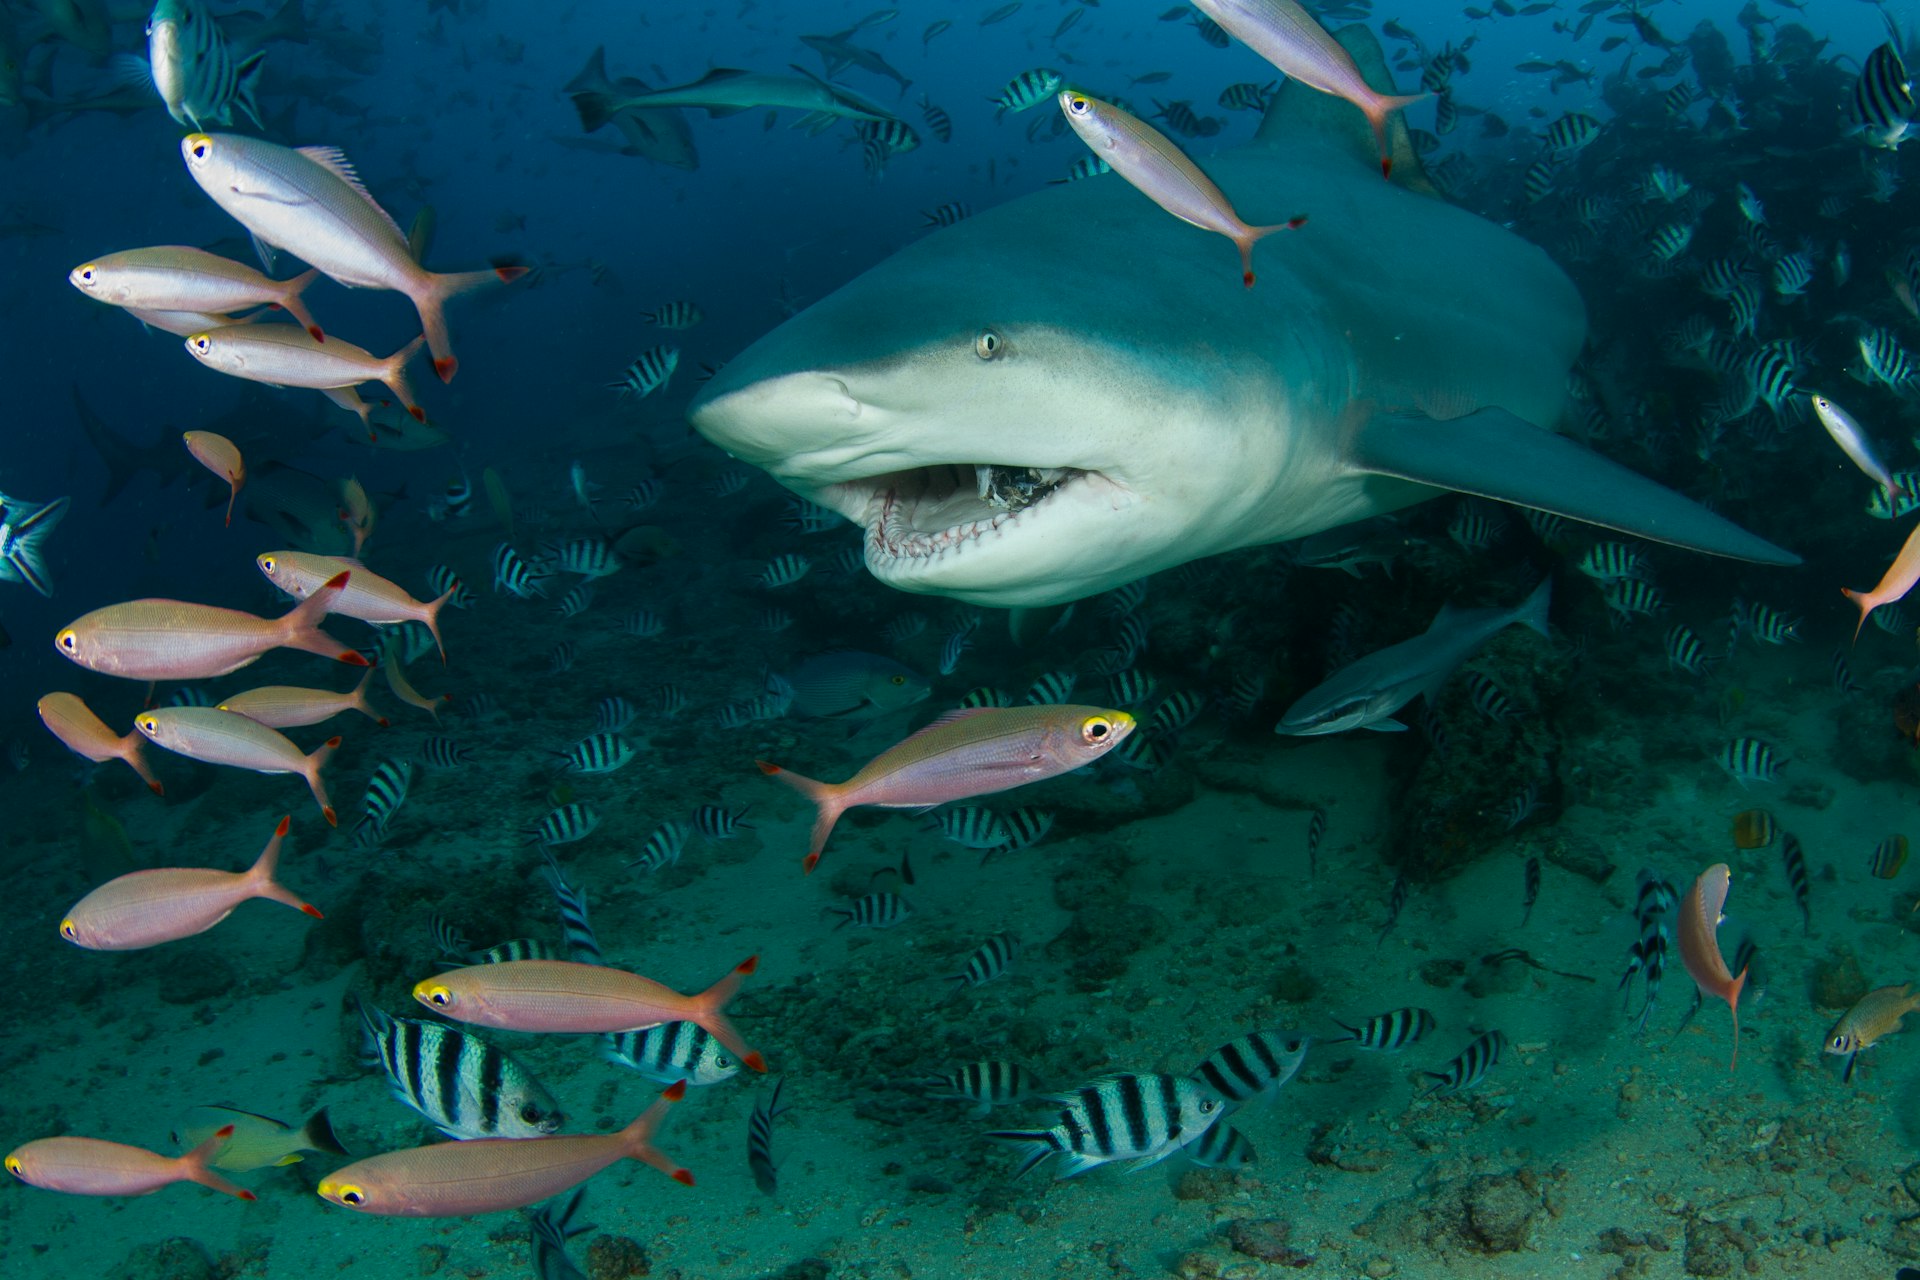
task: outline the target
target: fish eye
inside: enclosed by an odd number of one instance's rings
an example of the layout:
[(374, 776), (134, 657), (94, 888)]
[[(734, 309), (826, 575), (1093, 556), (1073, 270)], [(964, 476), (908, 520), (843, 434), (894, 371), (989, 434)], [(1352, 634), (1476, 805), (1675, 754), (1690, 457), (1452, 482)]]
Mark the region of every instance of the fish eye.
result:
[(905, 684), (905, 677), (897, 674), (890, 678), (890, 683), (895, 686), (901, 686)]
[(1088, 743), (1097, 743), (1106, 739), (1112, 731), (1112, 723), (1104, 717), (1093, 717), (1082, 723), (1082, 739)]
[(732, 1070), (736, 1064), (730, 1056), (721, 1054), (716, 1056), (715, 1061), (715, 1067), (720, 1070)]
[(192, 159), (198, 161), (206, 160), (211, 150), (211, 139), (204, 135), (198, 135), (189, 140), (189, 154)]
[(70, 918), (62, 921), (59, 927), (60, 935), (70, 941), (77, 941), (77, 927)]
[(92, 283), (95, 276), (95, 268), (92, 264), (88, 264), (77, 269), (76, 273), (80, 281), (84, 283)]
[(196, 354), (204, 355), (209, 352), (211, 345), (209, 334), (199, 334), (188, 338), (188, 345)]
[(276, 563), (275, 557), (270, 554), (259, 556), (259, 566), (265, 572), (270, 574), (274, 571)]
[(454, 996), (450, 989), (442, 985), (423, 986), (421, 991), (426, 1001), (438, 1008), (450, 1007), (454, 1002)]
[(150, 734), (157, 729), (157, 720), (151, 714), (144, 714), (136, 718), (135, 725), (141, 732)]
[(1004, 349), (1004, 341), (993, 329), (984, 329), (976, 336), (975, 345), (976, 355), (983, 360), (994, 360)]
[(77, 651), (77, 634), (71, 629), (65, 629), (56, 636), (56, 645), (66, 653), (73, 653)]
[(339, 1198), (342, 1203), (351, 1206), (360, 1206), (366, 1203), (366, 1196), (360, 1188), (351, 1186), (339, 1188)]
[(22, 1161), (16, 1156), (9, 1155), (4, 1162), (7, 1171), (17, 1177), (24, 1179), (24, 1166)]
[(1203, 1115), (1210, 1114), (1218, 1108), (1219, 1103), (1212, 1099), (1203, 1099), (1200, 1104), (1200, 1110)]

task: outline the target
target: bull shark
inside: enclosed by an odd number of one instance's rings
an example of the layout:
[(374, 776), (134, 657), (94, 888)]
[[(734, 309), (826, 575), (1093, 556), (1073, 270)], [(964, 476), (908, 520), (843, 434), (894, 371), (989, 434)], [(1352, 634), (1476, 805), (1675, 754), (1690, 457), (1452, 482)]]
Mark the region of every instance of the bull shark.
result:
[[(1396, 176), (1384, 181), (1370, 125), (1354, 106), (1291, 82), (1278, 93), (1252, 144), (1210, 159), (1206, 166), (1246, 221), (1263, 225), (1306, 213), (1306, 227), (1258, 247), (1258, 286), (1242, 289), (1239, 260), (1220, 237), (1175, 220), (1114, 174), (1043, 189), (921, 239), (787, 321), (726, 364), (690, 405), (690, 422), (707, 440), (865, 528), (866, 566), (891, 587), (991, 606), (1060, 605), (1203, 556), (1305, 536), (1455, 491), (1494, 498), (1707, 553), (1784, 566), (1799, 558), (1551, 431), (1564, 412), (1566, 375), (1585, 337), (1585, 309), (1573, 285), (1539, 248), (1434, 194), (1415, 163), (1404, 124), (1391, 123)], [(1393, 88), (1374, 37), (1357, 26), (1338, 33), (1376, 88)]]

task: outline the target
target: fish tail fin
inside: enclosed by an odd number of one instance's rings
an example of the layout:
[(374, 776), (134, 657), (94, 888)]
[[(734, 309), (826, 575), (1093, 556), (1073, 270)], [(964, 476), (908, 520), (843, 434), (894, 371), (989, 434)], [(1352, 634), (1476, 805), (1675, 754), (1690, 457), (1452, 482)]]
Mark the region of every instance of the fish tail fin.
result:
[[(329, 825), (338, 828), (337, 812), (330, 803), (326, 792), (322, 771), (329, 758), (341, 744), (342, 738), (336, 735), (328, 740), (306, 757), (303, 771), (312, 793)], [(301, 909), (307, 909), (304, 903)]]
[[(338, 1138), (331, 1123), (327, 1107), (322, 1106), (308, 1119), (300, 1131), (302, 1145), (312, 1150), (339, 1155), (350, 1154)], [(292, 4), (299, 0), (290, 0)]]
[(258, 50), (235, 67), (235, 84), (233, 101), (254, 124), (256, 128), (264, 128), (259, 112), (256, 98), (259, 77), (265, 54), (264, 50)]
[(1023, 1150), (1024, 1158), (1014, 1174), (1015, 1178), (1022, 1177), (1060, 1149), (1049, 1131), (990, 1131), (984, 1137), (1013, 1145)]
[(13, 543), (6, 555), (7, 562), (20, 579), (44, 597), (51, 597), (52, 585), (44, 566), (42, 544), (58, 525), (68, 510), (70, 498), (62, 497), (32, 510), (12, 523)]
[(282, 816), (273, 835), (249, 872), (248, 877), (256, 896), (282, 903), (317, 919), (325, 918), (321, 912), (279, 883), (276, 878), (279, 855), (285, 838), (290, 829), (290, 816)]
[(306, 307), (303, 296), (304, 292), (320, 274), (318, 268), (313, 268), (284, 282), (284, 289), (276, 305), (293, 316), (317, 342), (325, 342), (325, 335)]
[(746, 977), (757, 970), (757, 955), (744, 960), (720, 980), (692, 1000), (696, 1008), (689, 1019), (713, 1035), (751, 1070), (763, 1073), (768, 1069), (763, 1055), (749, 1047), (723, 1011)]
[(1255, 284), (1255, 274), (1252, 267), (1251, 257), (1253, 246), (1267, 236), (1278, 232), (1297, 229), (1306, 223), (1306, 215), (1297, 215), (1280, 224), (1249, 227), (1244, 235), (1238, 238), (1236, 242), (1241, 254), (1243, 267), (1243, 285), (1249, 289)]
[(343, 571), (329, 580), (280, 619), (283, 635), (280, 640), (281, 646), (312, 653), (352, 665), (367, 665), (365, 658), (356, 651), (347, 649), (321, 629), (321, 623), (337, 601), (350, 576), (350, 571)]
[(1730, 1065), (1730, 1074), (1736, 1069), (1740, 1037), (1740, 1028), (1738, 1014), (1738, 1005), (1740, 997), (1751, 971), (1749, 965), (1730, 981), (1726, 994), (1726, 998), (1729, 1005), (1733, 1028), (1733, 1047)]
[[(389, 357), (381, 370), (381, 380), (394, 394), (402, 406), (415, 420), (423, 423), (427, 420), (424, 409), (418, 404), (405, 373), (406, 366), (429, 339), (427, 333), (423, 333)], [(435, 311), (434, 322), (441, 324), (441, 340), (445, 339), (444, 324)], [(427, 318), (423, 307), (422, 314), (423, 321)]]
[(257, 1198), (253, 1193), (229, 1181), (214, 1171), (211, 1166), (213, 1160), (234, 1136), (235, 1126), (230, 1124), (221, 1128), (191, 1151), (178, 1158), (182, 1180), (191, 1181), (245, 1201), (252, 1201)]
[(444, 316), (444, 304), (451, 297), (481, 288), (514, 281), (527, 274), (528, 268), (519, 265), (501, 264), (482, 271), (455, 273), (424, 273), (429, 287), (414, 299), (433, 358), (433, 367), (442, 382), (451, 382), (459, 364), (451, 352), (450, 338)]
[(1410, 95), (1377, 95), (1363, 108), (1372, 127), (1379, 149), (1382, 177), (1392, 178), (1393, 149), (1388, 143), (1387, 124), (1391, 115), (1423, 100), (1431, 95), (1424, 92)]
[(687, 1085), (682, 1079), (665, 1090), (647, 1110), (622, 1130), (619, 1136), (623, 1155), (642, 1162), (660, 1170), (674, 1180), (688, 1186), (694, 1185), (693, 1175), (653, 1145), (653, 1138), (670, 1107), (684, 1097)]
[(581, 90), (570, 95), (584, 132), (593, 133), (606, 125), (613, 116), (616, 99), (613, 94), (597, 90)]
[(147, 739), (134, 729), (119, 741), (119, 757), (127, 763), (155, 795), (165, 796), (165, 788), (153, 773), (146, 757), (145, 750)]
[(803, 862), (803, 871), (810, 874), (816, 867), (833, 828), (846, 807), (840, 796), (840, 788), (835, 784), (826, 783), (797, 774), (765, 761), (756, 760), (756, 764), (765, 775), (776, 778), (804, 795), (817, 806), (818, 811), (811, 835), (809, 850)]
[(1537, 586), (1524, 603), (1515, 620), (1531, 628), (1543, 637), (1551, 638), (1549, 618), (1552, 581), (1550, 575)]
[(1857, 592), (1843, 587), (1840, 592), (1860, 609), (1853, 642), (1857, 645), (1858, 638), (1866, 620), (1878, 603), (1869, 599), (1868, 593)]
[(426, 605), (426, 615), (424, 622), (437, 645), (443, 666), (446, 662), (444, 643), (439, 627), (439, 616), (446, 605), (459, 592), (460, 586), (456, 585)]
[(375, 667), (369, 666), (353, 692), (347, 705), (352, 709), (357, 710), (383, 728), (391, 726), (389, 719), (378, 713), (368, 699), (368, 691), (375, 674)]

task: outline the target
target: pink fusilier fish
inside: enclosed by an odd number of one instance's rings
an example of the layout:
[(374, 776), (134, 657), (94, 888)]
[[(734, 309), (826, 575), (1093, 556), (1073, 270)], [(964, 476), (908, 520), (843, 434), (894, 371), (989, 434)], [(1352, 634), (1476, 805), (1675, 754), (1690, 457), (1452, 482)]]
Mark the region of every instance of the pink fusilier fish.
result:
[(234, 326), (258, 323), (271, 313), (262, 311), (243, 316), (192, 311), (171, 311), (129, 307), (123, 309), (146, 327), (184, 338), (196, 333)]
[(155, 246), (107, 254), (76, 267), (69, 274), (70, 284), (96, 301), (138, 311), (228, 313), (269, 305), (289, 312), (317, 341), (324, 335), (305, 305), (302, 294), (321, 274), (317, 268), (282, 282), (273, 280), (251, 266), (189, 246)]
[(1391, 155), (1384, 132), (1388, 116), (1422, 100), (1428, 94), (1396, 95), (1383, 93), (1368, 85), (1352, 57), (1307, 10), (1294, 0), (1193, 0), (1195, 7), (1282, 72), (1313, 89), (1345, 99), (1360, 109), (1371, 124), (1378, 144), (1383, 175), (1391, 176)]
[(389, 726), (389, 720), (372, 707), (366, 696), (375, 672), (370, 667), (353, 690), (343, 693), (292, 686), (265, 686), (243, 692), (217, 703), (219, 709), (238, 713), (270, 728), (283, 729), (316, 725), (346, 711), (358, 711), (384, 728)]
[(1134, 717), (1123, 711), (1072, 705), (1041, 705), (1010, 708), (968, 708), (947, 713), (874, 758), (852, 778), (838, 784), (813, 780), (764, 761), (755, 761), (761, 771), (800, 791), (819, 808), (802, 868), (810, 873), (817, 865), (836, 821), (846, 810), (861, 806), (924, 809), (953, 801), (999, 792), (1063, 774), (1092, 763), (1125, 739), (1135, 729)]
[(422, 1005), (455, 1021), (506, 1030), (568, 1034), (590, 1034), (640, 1030), (667, 1022), (690, 1021), (708, 1031), (753, 1071), (766, 1071), (764, 1056), (749, 1048), (723, 1012), (744, 979), (757, 969), (757, 955), (742, 962), (711, 987), (695, 996), (684, 995), (650, 979), (603, 965), (554, 960), (513, 961), (451, 970), (415, 984), (413, 995)]
[(1856, 625), (1855, 642), (1869, 615), (1877, 608), (1903, 599), (1920, 579), (1920, 523), (1916, 525), (1907, 537), (1895, 559), (1878, 584), (1871, 591), (1859, 592), (1843, 587), (1841, 593), (1859, 608), (1859, 618)]
[(343, 740), (335, 735), (311, 753), (304, 753), (286, 736), (241, 714), (212, 707), (168, 707), (142, 712), (134, 721), (135, 728), (160, 747), (195, 760), (269, 774), (295, 774), (304, 778), (329, 825), (337, 826), (337, 815), (327, 796), (321, 769)]
[(1825, 396), (1813, 393), (1811, 403), (1817, 417), (1828, 434), (1860, 471), (1881, 486), (1883, 493), (1890, 504), (1905, 496), (1905, 492), (1877, 455), (1865, 432), (1846, 410)]
[(1281, 224), (1253, 227), (1240, 218), (1222, 191), (1164, 135), (1120, 108), (1069, 88), (1060, 93), (1057, 100), (1069, 124), (1083, 141), (1118, 174), (1178, 219), (1198, 228), (1219, 233), (1234, 242), (1241, 254), (1244, 286), (1251, 288), (1255, 280), (1251, 260), (1252, 246), (1267, 235), (1303, 226), (1307, 218), (1298, 215)]
[(275, 386), (290, 386), (326, 391), (354, 387), (370, 381), (386, 384), (406, 410), (419, 421), (427, 420), (406, 379), (405, 368), (425, 341), (418, 337), (384, 359), (338, 337), (321, 344), (301, 329), (288, 325), (244, 325), (217, 329), (188, 336), (185, 346), (205, 366), (228, 375)]
[(275, 879), (281, 847), (290, 828), (290, 818), (283, 816), (262, 853), (248, 871), (237, 873), (195, 868), (154, 868), (126, 874), (95, 888), (71, 909), (58, 926), (61, 937), (88, 950), (123, 951), (144, 949), (206, 932), (225, 919), (240, 903), (257, 897), (283, 903), (319, 920), (323, 913), (288, 890)]
[(426, 270), (415, 257), (406, 233), (370, 195), (345, 155), (335, 147), (313, 146), (294, 149), (244, 135), (193, 133), (182, 139), (181, 150), (190, 175), (215, 202), (267, 245), (286, 250), (348, 287), (387, 289), (407, 295), (415, 305), (440, 378), (450, 382), (457, 368), (443, 313), (444, 302), (457, 294), (520, 278), (527, 268), (505, 265), (478, 272), (437, 273)]
[(439, 628), (439, 615), (446, 604), (458, 591), (457, 586), (430, 602), (421, 602), (397, 584), (367, 570), (356, 561), (341, 557), (286, 550), (264, 553), (256, 557), (256, 565), (272, 584), (287, 594), (303, 601), (343, 572), (352, 574), (349, 583), (329, 611), (380, 626), (419, 622), (430, 631), (445, 661), (444, 645)]
[(45, 694), (37, 704), (38, 714), (49, 731), (71, 750), (86, 759), (98, 763), (116, 759), (124, 762), (137, 773), (155, 795), (165, 795), (164, 786), (153, 774), (145, 758), (146, 739), (134, 729), (123, 735), (116, 735), (78, 696), (63, 692)]
[(103, 674), (148, 681), (204, 679), (224, 675), (249, 665), (273, 648), (292, 648), (356, 666), (370, 666), (365, 657), (326, 634), (319, 626), (351, 579), (343, 573), (279, 618), (265, 619), (237, 610), (164, 599), (143, 599), (104, 607), (82, 616), (56, 634), (55, 649), (82, 667)]
[(183, 433), (183, 442), (189, 453), (206, 468), (230, 484), (230, 496), (224, 524), (230, 527), (234, 503), (246, 479), (246, 470), (243, 456), (237, 445), (227, 438), (211, 431), (194, 430)]
[(322, 1198), (346, 1208), (372, 1215), (415, 1217), (463, 1216), (516, 1209), (561, 1194), (621, 1160), (634, 1159), (658, 1169), (676, 1181), (691, 1187), (693, 1175), (653, 1146), (653, 1138), (671, 1105), (683, 1098), (688, 1084), (681, 1080), (668, 1088), (645, 1112), (618, 1133), (595, 1135), (558, 1135), (523, 1138), (481, 1138), (384, 1153), (348, 1165), (323, 1177), (316, 1190)]
[(1679, 948), (1684, 966), (1695, 981), (1702, 995), (1726, 1000), (1732, 1015), (1734, 1039), (1730, 1072), (1737, 1066), (1739, 1035), (1738, 1002), (1749, 971), (1744, 969), (1737, 977), (1731, 973), (1721, 953), (1716, 936), (1730, 885), (1730, 868), (1725, 864), (1715, 864), (1702, 873), (1688, 890), (1679, 906), (1678, 925)]
[(225, 1126), (187, 1154), (173, 1158), (138, 1147), (90, 1138), (64, 1136), (30, 1141), (5, 1156), (4, 1166), (9, 1173), (28, 1185), (71, 1194), (109, 1196), (137, 1196), (151, 1194), (177, 1182), (193, 1182), (249, 1202), (257, 1197), (212, 1171), (211, 1162), (236, 1131), (234, 1125)]

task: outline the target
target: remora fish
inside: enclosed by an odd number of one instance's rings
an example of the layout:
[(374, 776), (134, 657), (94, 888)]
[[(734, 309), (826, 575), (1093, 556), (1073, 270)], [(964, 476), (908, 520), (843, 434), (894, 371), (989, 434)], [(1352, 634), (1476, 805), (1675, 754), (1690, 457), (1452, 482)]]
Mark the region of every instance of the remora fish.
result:
[[(694, 400), (690, 420), (705, 437), (809, 499), (866, 527), (866, 567), (890, 587), (1001, 607), (1066, 603), (1206, 555), (1314, 534), (1456, 489), (1698, 550), (1781, 565), (1798, 559), (1669, 491), (1546, 431), (1563, 413), (1566, 374), (1586, 332), (1579, 294), (1545, 254), (1492, 223), (1427, 195), (1402, 121), (1388, 121), (1398, 176), (1382, 182), (1371, 127), (1346, 103), (1292, 82), (1282, 86), (1253, 144), (1209, 159), (1209, 173), (1253, 224), (1308, 213), (1313, 251), (1274, 255), (1256, 291), (1229, 287), (1237, 262), (1119, 182), (1068, 182), (1001, 205), (910, 246), (732, 358)], [(1387, 84), (1384, 62), (1370, 35), (1346, 32), (1369, 79)]]
[(1390, 717), (1414, 698), (1436, 690), (1460, 663), (1510, 624), (1523, 623), (1546, 636), (1551, 581), (1545, 579), (1524, 602), (1510, 609), (1457, 610), (1446, 605), (1424, 634), (1370, 654), (1346, 666), (1295, 702), (1276, 727), (1277, 734), (1303, 736), (1333, 733), (1362, 728), (1394, 733), (1408, 727)]
[(716, 68), (692, 83), (655, 90), (620, 94), (587, 89), (570, 94), (584, 129), (592, 133), (623, 110), (680, 107), (705, 108), (713, 118), (761, 107), (784, 108), (825, 115), (879, 121), (894, 119), (887, 111), (796, 66), (799, 76), (772, 75), (729, 68)]

